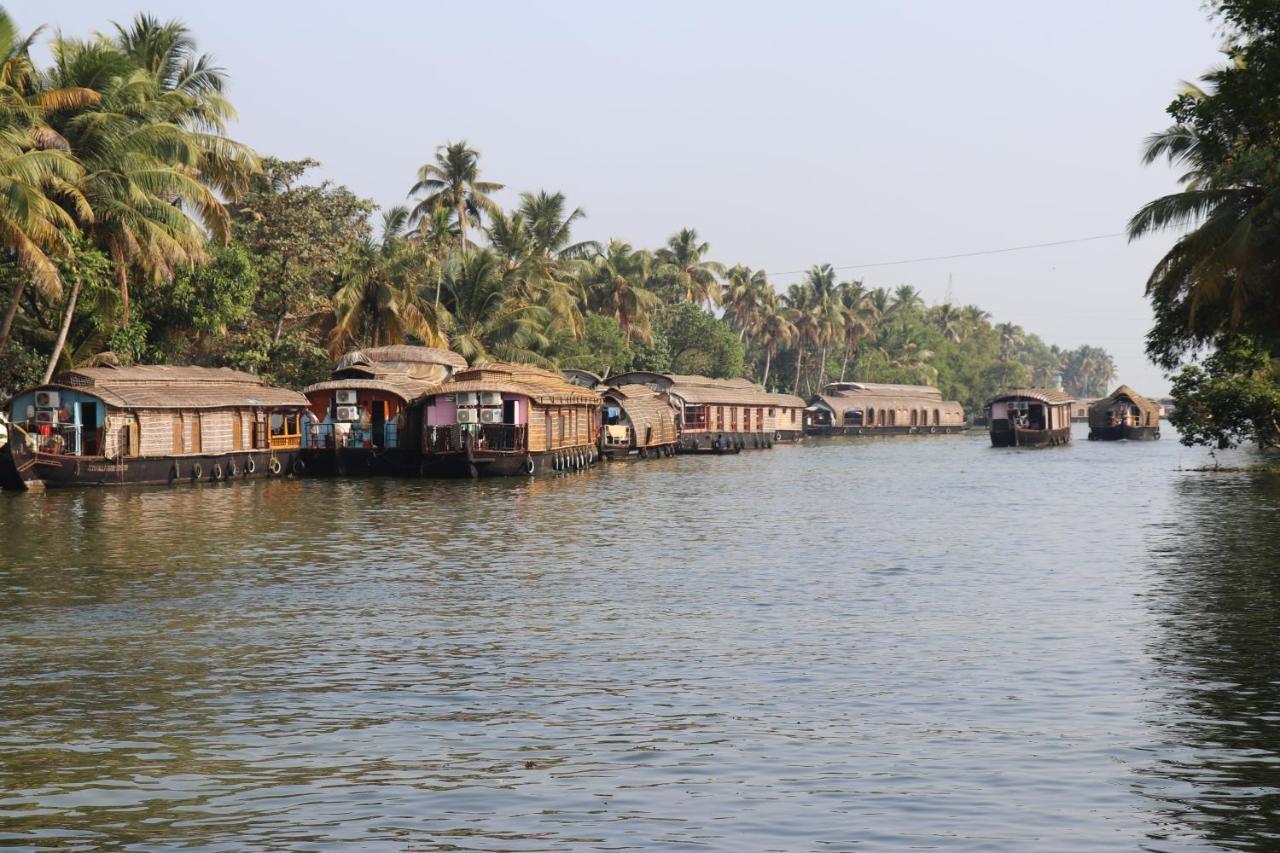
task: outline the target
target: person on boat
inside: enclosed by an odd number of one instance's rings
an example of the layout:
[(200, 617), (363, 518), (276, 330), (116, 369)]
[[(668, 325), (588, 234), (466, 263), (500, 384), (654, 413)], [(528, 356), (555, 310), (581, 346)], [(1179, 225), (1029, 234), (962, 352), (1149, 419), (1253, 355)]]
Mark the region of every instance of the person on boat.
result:
[(721, 434), (720, 436), (718, 433), (712, 444), (712, 448), (717, 451), (723, 450), (723, 443)]

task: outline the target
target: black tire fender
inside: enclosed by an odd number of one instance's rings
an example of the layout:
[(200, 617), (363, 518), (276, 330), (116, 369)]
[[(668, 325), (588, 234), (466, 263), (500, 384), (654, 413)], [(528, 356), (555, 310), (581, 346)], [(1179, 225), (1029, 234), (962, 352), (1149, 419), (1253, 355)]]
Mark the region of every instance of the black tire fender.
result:
[(291, 470), (294, 475), (302, 475), (306, 470), (306, 463), (300, 458), (295, 458), (291, 465)]
[(203, 471), (202, 466), (198, 461), (192, 465), (191, 474), (193, 480), (198, 480), (202, 477)]

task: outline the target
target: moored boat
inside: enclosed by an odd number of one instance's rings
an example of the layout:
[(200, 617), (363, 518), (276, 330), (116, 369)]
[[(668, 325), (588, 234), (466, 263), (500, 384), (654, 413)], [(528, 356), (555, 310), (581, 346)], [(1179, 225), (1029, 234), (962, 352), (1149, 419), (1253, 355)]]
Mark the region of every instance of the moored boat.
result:
[(1068, 444), (1071, 439), (1071, 405), (1074, 401), (1072, 395), (1057, 389), (1021, 389), (1004, 393), (991, 400), (987, 407), (991, 442), (994, 447), (1048, 447)]
[(775, 442), (796, 441), (804, 436), (804, 401), (795, 396), (770, 392), (748, 379), (716, 379), (702, 376), (633, 371), (611, 377), (609, 382), (615, 385), (640, 384), (666, 396), (676, 411), (680, 435), (678, 452), (687, 453), (720, 449), (756, 449), (772, 447)]
[(679, 443), (675, 409), (671, 405), (667, 396), (641, 384), (626, 384), (600, 388), (603, 399), (599, 438), (601, 455), (607, 459), (616, 460), (674, 455)]
[(269, 386), (256, 377), (229, 369), (151, 365), (147, 366), (81, 368), (57, 376), (54, 382), (25, 390), (10, 401), (11, 438), (0, 450), (0, 485), (12, 489), (91, 485), (147, 484), (210, 481), (281, 475), (302, 470), (300, 455), (307, 398), (296, 392)]
[(601, 398), (597, 392), (567, 382), (557, 374), (531, 366), (491, 362), (456, 372), (451, 379), (424, 392), (409, 405), (406, 432), (406, 463), (421, 476), (515, 476), (584, 469), (599, 457), (596, 445), (597, 421)]
[(403, 469), (401, 432), (408, 403), (468, 366), (466, 360), (452, 351), (420, 346), (396, 345), (352, 351), (339, 360), (330, 379), (303, 389), (315, 419), (309, 427), (310, 439), (302, 452), (309, 472), (322, 474), (389, 473)]
[(887, 435), (959, 433), (968, 429), (960, 402), (943, 400), (941, 392), (932, 386), (837, 382), (828, 384), (811, 400), (807, 410), (806, 432), (810, 435)]
[(1138, 394), (1127, 386), (1122, 385), (1109, 395), (1096, 401), (1089, 407), (1088, 418), (1090, 428), (1089, 439), (1106, 441), (1121, 440), (1156, 440), (1160, 438), (1159, 422), (1164, 410), (1159, 404)]

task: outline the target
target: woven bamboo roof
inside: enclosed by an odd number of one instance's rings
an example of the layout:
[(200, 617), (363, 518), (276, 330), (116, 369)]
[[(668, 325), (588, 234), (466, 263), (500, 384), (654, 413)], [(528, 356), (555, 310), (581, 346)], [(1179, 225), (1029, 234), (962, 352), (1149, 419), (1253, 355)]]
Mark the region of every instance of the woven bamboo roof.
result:
[(573, 368), (564, 368), (561, 373), (567, 381), (578, 386), (593, 389), (603, 384), (603, 378), (591, 371), (583, 369)]
[(1162, 409), (1158, 403), (1137, 393), (1127, 385), (1121, 385), (1110, 394), (1092, 403), (1089, 408), (1089, 422), (1091, 427), (1106, 427), (1106, 413), (1113, 405), (1128, 403), (1138, 408), (1141, 418), (1141, 425), (1149, 426), (1158, 424)]
[(391, 394), (399, 397), (406, 402), (415, 398), (440, 383), (414, 379), (403, 375), (376, 375), (372, 378), (351, 377), (326, 380), (306, 387), (303, 393), (309, 395), (314, 393), (338, 390), (370, 390)]
[(929, 397), (941, 400), (942, 396), (941, 392), (938, 388), (927, 385), (888, 384), (876, 383), (847, 382), (836, 382), (825, 385), (821, 393), (825, 395), (832, 395), (853, 392), (861, 392), (906, 397)]
[(128, 409), (201, 409), (236, 407), (283, 407), (306, 406), (306, 398), (297, 392), (267, 385), (259, 377), (225, 368), (154, 365), (138, 365), (125, 367), (103, 367), (81, 368), (61, 374), (54, 384), (40, 387), (62, 387), (89, 392), (113, 407)]
[(988, 406), (992, 403), (1003, 401), (1019, 399), (1028, 399), (1052, 405), (1070, 404), (1075, 401), (1074, 396), (1060, 389), (1033, 389), (1018, 389), (1001, 393), (988, 402)]
[(448, 381), (434, 385), (418, 395), (418, 399), (439, 394), (495, 392), (525, 396), (542, 405), (599, 405), (601, 396), (593, 391), (568, 382), (559, 374), (529, 365), (496, 362), (479, 364), (458, 372)]
[(628, 384), (602, 391), (605, 400), (614, 402), (624, 411), (634, 428), (637, 447), (652, 446), (674, 442), (678, 437), (675, 421), (675, 413), (665, 396), (642, 384)]
[(809, 407), (825, 407), (836, 414), (841, 415), (848, 410), (864, 410), (871, 408), (878, 410), (938, 410), (946, 413), (963, 415), (963, 405), (957, 401), (948, 401), (929, 396), (909, 395), (899, 395), (880, 393), (856, 393), (847, 391), (837, 394), (816, 394)]
[(463, 357), (451, 351), (432, 347), (405, 345), (392, 345), (351, 351), (343, 356), (335, 368), (340, 369), (363, 363), (444, 365), (456, 370), (464, 370), (469, 365)]

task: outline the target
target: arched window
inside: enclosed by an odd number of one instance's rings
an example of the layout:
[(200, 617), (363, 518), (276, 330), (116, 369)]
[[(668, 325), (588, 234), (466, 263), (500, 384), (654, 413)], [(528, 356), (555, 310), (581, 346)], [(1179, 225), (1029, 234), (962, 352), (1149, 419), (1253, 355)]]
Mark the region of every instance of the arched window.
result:
[(933, 409), (933, 425), (940, 425), (940, 411), (937, 409)]
[(874, 426), (876, 423), (876, 410), (870, 406), (866, 412), (866, 426)]
[(911, 426), (918, 426), (918, 416), (919, 418), (918, 410), (913, 409), (910, 413), (910, 420)]

